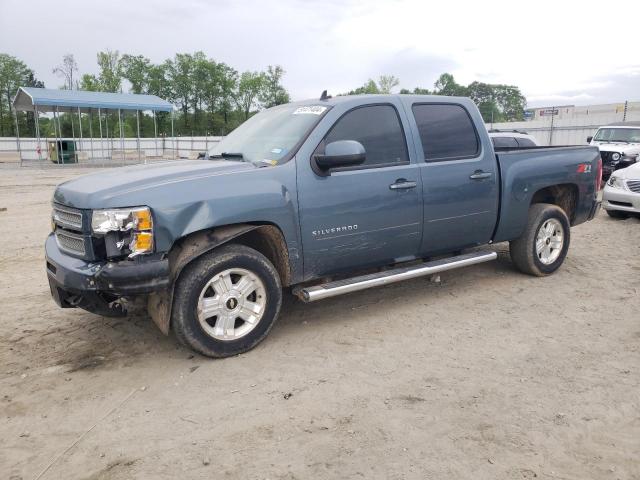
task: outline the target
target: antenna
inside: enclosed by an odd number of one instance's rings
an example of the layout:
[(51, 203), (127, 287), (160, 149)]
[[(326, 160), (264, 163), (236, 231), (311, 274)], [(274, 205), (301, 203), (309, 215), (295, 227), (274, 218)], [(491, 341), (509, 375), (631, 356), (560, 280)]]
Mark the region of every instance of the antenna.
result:
[(333, 97), (327, 94), (327, 90), (324, 90), (321, 95), (320, 98), (321, 101), (325, 101)]

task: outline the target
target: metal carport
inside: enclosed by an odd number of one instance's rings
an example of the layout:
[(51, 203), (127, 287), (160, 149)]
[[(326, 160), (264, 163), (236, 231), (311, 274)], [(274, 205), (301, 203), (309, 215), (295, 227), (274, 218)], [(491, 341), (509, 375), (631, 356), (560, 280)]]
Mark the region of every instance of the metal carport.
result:
[[(171, 112), (171, 127), (172, 145), (175, 158), (176, 154), (174, 131), (174, 108), (172, 104), (154, 95), (130, 94), (73, 90), (63, 90), (29, 87), (20, 87), (13, 101), (14, 111), (33, 112), (35, 117), (38, 155), (41, 161), (41, 140), (39, 124), (39, 113), (44, 112), (53, 113), (53, 124), (56, 137), (56, 146), (62, 142), (62, 136), (59, 112), (77, 113), (80, 129), (80, 138), (82, 142), (82, 113), (89, 114), (90, 118), (90, 130), (93, 124), (92, 119), (93, 113), (97, 111), (100, 130), (100, 142), (103, 142), (102, 127), (102, 114), (110, 110), (118, 112), (118, 121), (120, 129), (120, 140), (124, 162), (124, 139), (121, 114), (123, 110), (136, 111), (138, 160), (140, 160), (140, 132), (139, 111), (151, 111), (153, 115), (155, 136), (157, 140), (156, 112)], [(21, 164), (22, 158), (17, 117), (16, 115), (16, 131)], [(91, 132), (91, 149), (93, 158), (93, 136)], [(101, 152), (104, 150), (101, 144)], [(73, 135), (75, 143), (75, 132)]]

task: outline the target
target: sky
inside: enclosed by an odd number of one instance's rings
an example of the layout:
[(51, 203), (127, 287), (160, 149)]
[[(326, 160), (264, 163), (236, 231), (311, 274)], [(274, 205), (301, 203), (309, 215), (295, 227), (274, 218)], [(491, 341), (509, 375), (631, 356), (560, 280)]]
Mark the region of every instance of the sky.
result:
[(66, 53), (74, 53), (81, 73), (97, 73), (96, 52), (108, 49), (145, 56), (159, 63), (179, 52), (202, 51), (214, 60), (225, 62), (240, 71), (265, 69), (268, 64), (281, 64), (287, 72), (283, 82), (294, 100), (317, 97), (326, 88), (330, 94), (345, 92), (383, 74), (399, 77), (400, 88), (431, 87), (441, 73), (450, 72), (460, 84), (476, 81), (513, 84), (521, 88), (530, 107), (569, 104), (581, 105), (640, 100), (640, 0), (583, 1), (541, 0), (502, 1), (336, 0), (216, 0), (111, 0), (107, 2), (62, 0), (0, 0), (0, 51), (21, 58), (48, 87), (58, 87), (64, 82), (51, 72)]

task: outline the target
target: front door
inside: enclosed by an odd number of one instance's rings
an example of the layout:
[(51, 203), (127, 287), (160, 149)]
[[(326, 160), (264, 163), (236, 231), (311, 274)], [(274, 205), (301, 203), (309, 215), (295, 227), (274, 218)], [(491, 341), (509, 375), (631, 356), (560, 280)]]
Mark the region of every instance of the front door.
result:
[(305, 274), (307, 278), (387, 264), (415, 258), (419, 249), (422, 230), (422, 188), (419, 170), (415, 164), (410, 163), (403, 125), (396, 104), (382, 104), (357, 107), (345, 113), (333, 125), (313, 153), (323, 153), (325, 145), (338, 140), (356, 140), (365, 147), (366, 159), (362, 165), (332, 171), (327, 175), (317, 174), (310, 166), (311, 158), (298, 158), (299, 168), (298, 189)]

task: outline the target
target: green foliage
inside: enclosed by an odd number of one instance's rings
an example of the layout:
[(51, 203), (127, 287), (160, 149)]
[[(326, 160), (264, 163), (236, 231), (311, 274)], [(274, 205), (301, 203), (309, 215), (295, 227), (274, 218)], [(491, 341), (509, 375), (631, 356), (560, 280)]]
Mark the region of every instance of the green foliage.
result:
[[(52, 70), (65, 80), (62, 88), (68, 89), (77, 88), (89, 91), (120, 92), (128, 90), (132, 93), (156, 95), (173, 103), (179, 110), (174, 122), (174, 132), (178, 135), (223, 135), (228, 133), (258, 110), (289, 102), (291, 98), (281, 82), (286, 71), (279, 65), (269, 65), (265, 71), (252, 71), (240, 74), (229, 65), (209, 58), (202, 52), (178, 54), (157, 65), (143, 55), (121, 54), (117, 51), (107, 50), (97, 53), (98, 74), (78, 74), (78, 67), (72, 54), (65, 55), (61, 64)], [(16, 129), (10, 104), (19, 86), (44, 86), (21, 60), (0, 53), (0, 135), (14, 135)], [(32, 114), (18, 113), (20, 128), (24, 135), (34, 135), (35, 122)], [(171, 134), (171, 116), (159, 111), (156, 115), (158, 134)], [(72, 115), (61, 114), (62, 135), (79, 134), (77, 124), (72, 131)], [(140, 114), (141, 132), (146, 135), (154, 135), (153, 118), (149, 115)], [(54, 135), (53, 124), (46, 116), (39, 116), (42, 136)], [(134, 134), (136, 130), (135, 118), (127, 117), (122, 123), (126, 134)], [(112, 131), (118, 120), (109, 116), (110, 134), (119, 135), (119, 131)], [(88, 135), (89, 119), (83, 118), (83, 134)], [(93, 121), (94, 135), (98, 134), (99, 125), (96, 117)]]
[(101, 91), (108, 92), (121, 92), (122, 76), (122, 65), (120, 61), (120, 55), (118, 51), (108, 50), (104, 52), (98, 52), (97, 57), (97, 62), (100, 70), (99, 72), (98, 79)]
[(274, 66), (268, 65), (267, 71), (264, 75), (264, 81), (262, 90), (260, 94), (260, 100), (265, 108), (269, 108), (278, 105), (290, 102), (290, 97), (288, 93), (281, 84), (281, 80), (285, 73), (284, 69), (278, 65)]
[(249, 118), (249, 114), (252, 108), (259, 108), (258, 100), (261, 93), (264, 89), (266, 82), (266, 77), (264, 73), (260, 72), (245, 72), (241, 74), (239, 81), (236, 102), (238, 107), (244, 114), (245, 120)]
[(383, 94), (392, 94), (392, 89), (399, 85), (400, 82), (398, 78), (392, 75), (382, 75), (379, 77), (378, 84), (379, 92)]
[[(436, 95), (459, 96), (469, 97), (477, 104), (485, 122), (495, 122), (518, 121), (523, 120), (526, 100), (517, 86), (498, 84), (490, 84), (476, 81), (466, 86), (457, 83), (452, 74), (444, 73), (435, 81), (433, 90), (417, 87), (412, 91), (405, 88), (400, 90), (399, 94)], [(399, 80), (392, 76), (381, 76), (377, 85), (372, 79), (363, 86), (349, 92), (349, 95), (365, 93), (388, 93), (391, 89), (399, 84)]]
[(100, 91), (100, 84), (98, 80), (95, 75), (89, 74), (85, 74), (81, 76), (80, 86), (80, 90), (91, 91)]
[[(16, 134), (15, 121), (13, 114), (12, 101), (19, 87), (23, 86), (40, 87), (45, 86), (42, 82), (36, 79), (34, 72), (26, 66), (23, 62), (16, 58), (7, 54), (0, 53), (0, 136), (12, 136)], [(25, 115), (19, 115), (18, 120), (20, 127), (29, 131), (33, 131), (34, 127), (33, 113)]]

